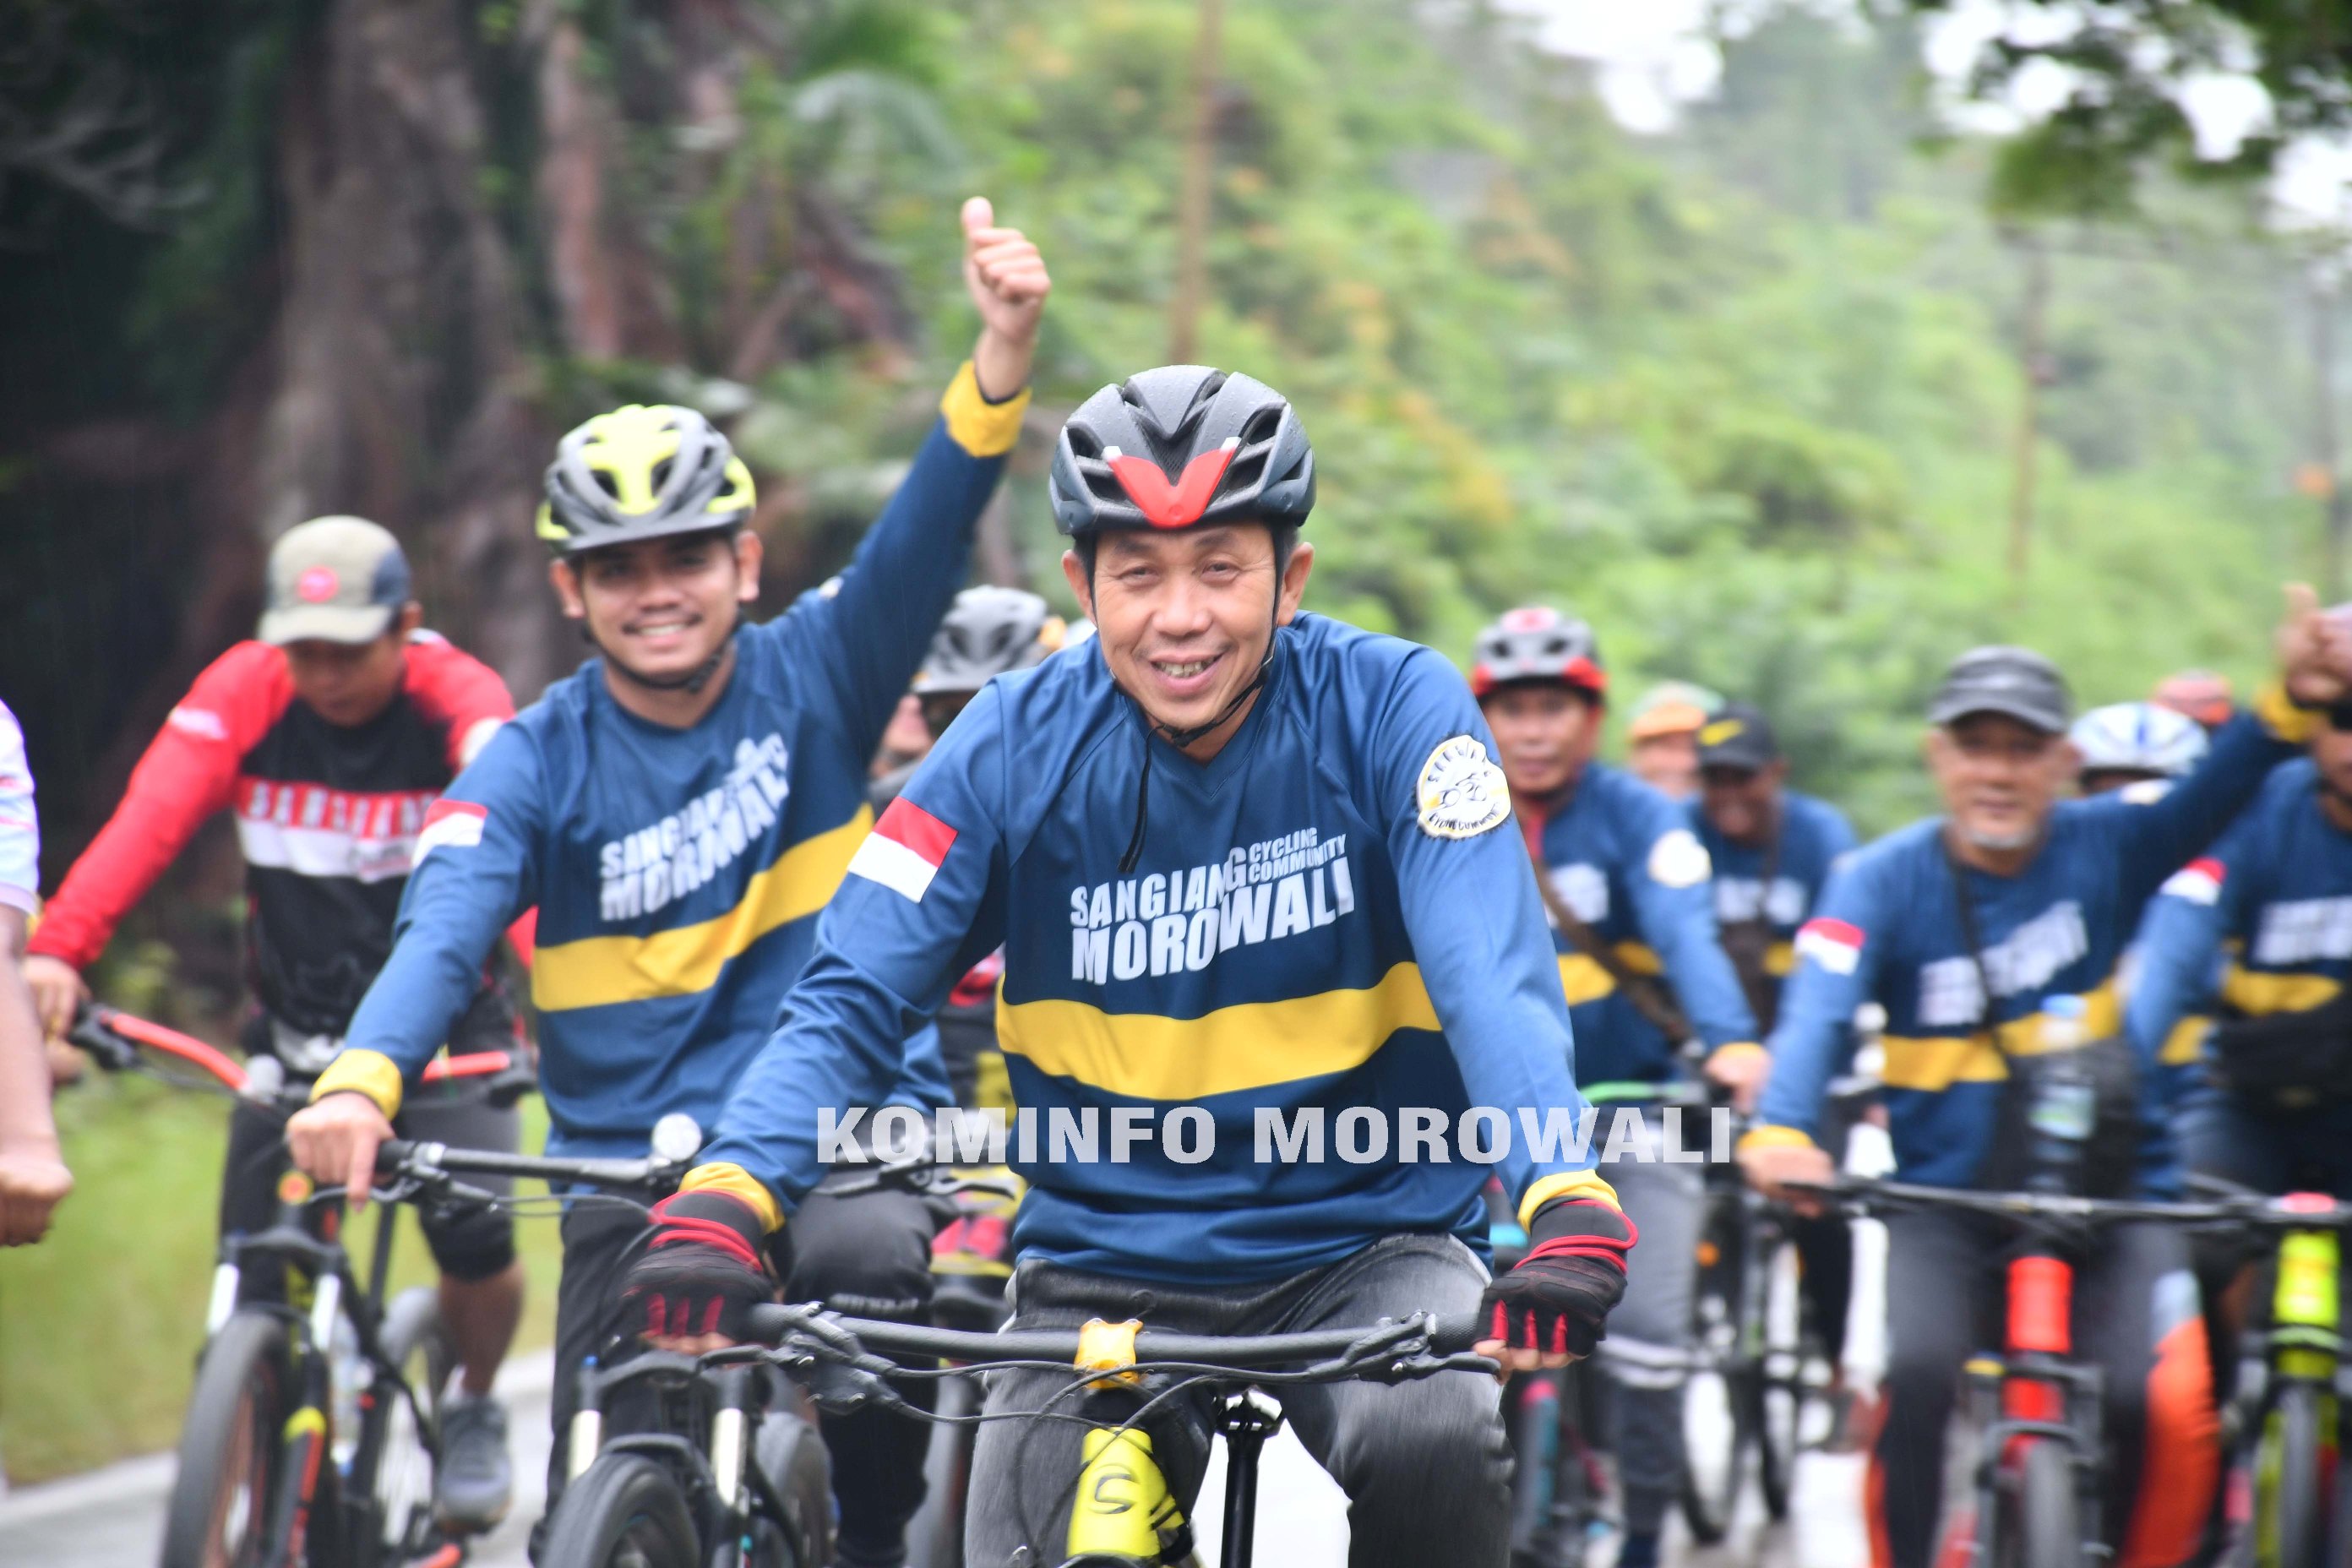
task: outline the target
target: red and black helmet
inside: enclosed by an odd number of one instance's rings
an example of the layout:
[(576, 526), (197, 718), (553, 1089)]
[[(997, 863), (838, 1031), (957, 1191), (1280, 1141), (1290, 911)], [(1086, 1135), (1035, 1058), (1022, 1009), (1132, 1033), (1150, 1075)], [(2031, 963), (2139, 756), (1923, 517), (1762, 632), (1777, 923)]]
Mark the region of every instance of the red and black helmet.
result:
[(1475, 696), (1481, 698), (1507, 684), (1531, 681), (1559, 682), (1582, 690), (1598, 700), (1606, 694), (1607, 678), (1594, 633), (1589, 624), (1548, 606), (1533, 605), (1511, 609), (1482, 631), (1477, 639), (1470, 680)]
[(1277, 528), (1302, 525), (1315, 500), (1313, 452), (1295, 410), (1282, 395), (1250, 376), (1187, 365), (1157, 367), (1097, 391), (1069, 417), (1059, 436), (1049, 479), (1049, 493), (1057, 526), (1063, 533), (1078, 539), (1114, 530), (1172, 530), (1239, 521), (1258, 521)]

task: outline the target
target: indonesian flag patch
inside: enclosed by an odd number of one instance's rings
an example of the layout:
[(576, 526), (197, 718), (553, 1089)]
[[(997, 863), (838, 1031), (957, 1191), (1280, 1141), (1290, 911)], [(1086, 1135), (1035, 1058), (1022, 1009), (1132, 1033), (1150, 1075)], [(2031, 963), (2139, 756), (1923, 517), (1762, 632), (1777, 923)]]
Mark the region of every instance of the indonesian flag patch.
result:
[(2195, 859), (2168, 879), (2161, 888), (2163, 893), (2201, 905), (2211, 906), (2217, 902), (2226, 874), (2223, 863), (2215, 858), (2208, 857)]
[(900, 795), (885, 811), (847, 866), (848, 872), (882, 885), (919, 904), (958, 835), (956, 830)]
[(1807, 921), (1799, 931), (1794, 945), (1795, 955), (1801, 960), (1810, 957), (1825, 971), (1843, 977), (1854, 974), (1864, 941), (1863, 930), (1848, 922), (1824, 916)]
[(480, 844), (488, 815), (487, 807), (478, 804), (444, 798), (436, 801), (427, 809), (423, 826), (415, 839), (411, 863), (413, 867), (420, 863), (430, 851), (441, 847), (472, 847)]

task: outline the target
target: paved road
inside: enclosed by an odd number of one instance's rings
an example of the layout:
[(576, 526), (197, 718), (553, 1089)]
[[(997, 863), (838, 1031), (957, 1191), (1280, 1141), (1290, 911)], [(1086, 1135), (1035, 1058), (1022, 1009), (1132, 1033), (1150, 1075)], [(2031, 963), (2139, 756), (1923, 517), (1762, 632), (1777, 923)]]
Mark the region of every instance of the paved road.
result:
[[(125, 1568), (154, 1560), (171, 1470), (169, 1457), (154, 1457), (47, 1487), (24, 1489), (0, 1500), (0, 1565), (16, 1568)], [(1857, 1568), (1867, 1560), (1856, 1507), (1862, 1481), (1858, 1460), (1813, 1456), (1801, 1467), (1793, 1521), (1779, 1530), (1767, 1529), (1755, 1501), (1724, 1545), (1702, 1552), (1680, 1542), (1669, 1560), (1694, 1568)], [(1335, 1486), (1286, 1433), (1267, 1447), (1262, 1481), (1257, 1561), (1287, 1568), (1345, 1568), (1346, 1530), (1343, 1500)], [(525, 1568), (528, 1525), (541, 1514), (548, 1443), (545, 1359), (517, 1366), (508, 1384), (519, 1482), (517, 1505), (507, 1524), (479, 1544), (469, 1561), (478, 1568)], [(1204, 1536), (1204, 1560), (1214, 1563), (1223, 1469), (1220, 1458), (1210, 1471), (1210, 1490), (1195, 1511)]]

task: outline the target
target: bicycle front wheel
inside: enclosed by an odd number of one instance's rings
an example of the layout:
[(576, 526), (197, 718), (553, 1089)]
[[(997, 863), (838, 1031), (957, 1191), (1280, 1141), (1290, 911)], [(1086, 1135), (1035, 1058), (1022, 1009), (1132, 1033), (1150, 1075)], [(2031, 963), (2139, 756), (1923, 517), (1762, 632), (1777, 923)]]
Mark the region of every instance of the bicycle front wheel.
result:
[(2254, 1466), (2253, 1562), (2261, 1568), (2289, 1568), (2321, 1563), (2326, 1525), (2323, 1506), (2323, 1392), (2313, 1384), (2296, 1382), (2282, 1386), (2257, 1430)]
[(1760, 1488), (1769, 1518), (1778, 1522), (1787, 1518), (1805, 1403), (1807, 1362), (1801, 1262), (1794, 1241), (1776, 1237), (1759, 1260), (1759, 1307), (1760, 1312), (1761, 1367), (1756, 1381), (1758, 1405), (1755, 1415), (1759, 1443)]
[(2014, 1527), (2008, 1543), (2015, 1554), (2002, 1559), (2017, 1568), (2082, 1568), (2082, 1544), (2072, 1455), (2062, 1444), (2046, 1439), (2032, 1442), (2026, 1448), (2017, 1479)]
[(566, 1489), (552, 1516), (543, 1561), (571, 1568), (698, 1568), (701, 1559), (698, 1533), (686, 1498), (676, 1478), (658, 1463), (635, 1454), (604, 1454)]
[(380, 1538), (388, 1561), (397, 1563), (422, 1552), (435, 1536), (432, 1510), (440, 1396), (456, 1359), (434, 1289), (419, 1286), (403, 1292), (386, 1311), (381, 1342), (387, 1360), (399, 1369), (403, 1386), (387, 1381), (377, 1387), (382, 1434), (374, 1454), (373, 1496)]
[(271, 1313), (250, 1310), (233, 1314), (205, 1347), (180, 1440), (176, 1475), (168, 1505), (161, 1568), (259, 1568), (269, 1553), (268, 1531), (281, 1483), (279, 1435), (288, 1412), (292, 1378), (286, 1325)]

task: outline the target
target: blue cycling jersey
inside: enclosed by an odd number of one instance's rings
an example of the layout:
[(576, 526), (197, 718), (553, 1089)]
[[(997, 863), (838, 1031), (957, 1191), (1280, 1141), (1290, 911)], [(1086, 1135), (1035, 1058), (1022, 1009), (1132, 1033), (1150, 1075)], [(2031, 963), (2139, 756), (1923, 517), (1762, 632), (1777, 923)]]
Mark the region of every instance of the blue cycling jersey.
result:
[[(1710, 891), (1711, 864), (1678, 805), (1657, 790), (1621, 770), (1596, 763), (1587, 766), (1563, 800), (1518, 803), (1522, 832), (1546, 868), (1558, 899), (1630, 973), (1664, 975), (1696, 1036), (1708, 1047), (1756, 1039), (1754, 1020), (1717, 937)], [(1579, 1083), (1660, 1082), (1677, 1075), (1671, 1042), (1640, 1012), (1602, 963), (1579, 948), (1566, 931), (1554, 931), (1559, 972), (1574, 1023)]]
[[(971, 962), (1003, 945), (999, 1029), (1015, 1101), (1043, 1123), (1034, 1150), (1009, 1152), (1030, 1184), (1014, 1228), (1023, 1252), (1102, 1274), (1195, 1284), (1268, 1279), (1334, 1261), (1390, 1233), (1483, 1233), (1482, 1184), (1497, 1169), (1524, 1211), (1563, 1194), (1610, 1197), (1583, 1148), (1535, 1149), (1520, 1123), (1575, 1123), (1570, 1027), (1531, 877), (1484, 722), (1459, 674), (1432, 651), (1307, 614), (1279, 632), (1268, 681), (1227, 745), (1198, 763), (1151, 734), (1090, 643), (989, 684), (908, 782), (821, 921), (817, 953), (786, 1003), (782, 1026), (736, 1090), (694, 1185), (724, 1186), (779, 1217), (820, 1175), (820, 1111), (873, 1104), (900, 1069), (900, 1037), (936, 1010)], [(1455, 1131), (1472, 1106), (1494, 1109), (1513, 1124), (1498, 1167), (1464, 1159)], [(1413, 1110), (1444, 1131), (1425, 1145), (1401, 1135)], [(1076, 1137), (1091, 1121), (1100, 1141), (1089, 1155)], [(1276, 1144), (1317, 1123), (1315, 1143)], [(1145, 1131), (1121, 1152), (1122, 1120)]]
[[(400, 910), (394, 952), (352, 1018), (345, 1052), (320, 1079), (320, 1092), (358, 1088), (390, 1107), (445, 1039), (499, 933), (526, 909), (540, 910), (531, 992), (540, 1015), (541, 1074), (555, 1151), (576, 1154), (641, 1152), (653, 1122), (676, 1110), (714, 1126), (728, 1090), (774, 1025), (780, 1002), (809, 958), (817, 919), (873, 820), (864, 796), (868, 760), (966, 571), (971, 529), (997, 479), (1025, 400), (985, 405), (966, 366), (905, 480), (843, 574), (769, 623), (737, 633), (735, 667), (716, 705), (689, 729), (639, 720), (614, 702), (594, 659), (504, 727), (431, 810)], [(916, 1023), (906, 1031), (919, 1037), (887, 1093), (926, 1106), (949, 1098), (933, 1034)]]
[[(1769, 1045), (1774, 1061), (1751, 1140), (1809, 1137), (1816, 1130), (1824, 1089), (1844, 1056), (1844, 1030), (1860, 1003), (1875, 1000), (1886, 1010), (1884, 1075), (1895, 1154), (1906, 1181), (1960, 1186), (1972, 1182), (1992, 1139), (2007, 1057), (2044, 1048), (2044, 999), (2063, 994), (2084, 996), (2092, 1037), (2114, 1036), (2123, 1026), (2114, 981), (2118, 959), (2156, 887), (2218, 834), (2260, 786), (2272, 766), (2294, 755), (2274, 731), (2300, 731), (2310, 721), (2272, 700), (2268, 723), (2249, 713), (2223, 729), (2201, 767), (2160, 797), (2126, 793), (2058, 803), (2035, 858), (2014, 877), (1954, 868), (1939, 817), (1907, 826), (1858, 851), (1834, 876), (1796, 943), (1797, 967)], [(1968, 899), (1980, 948), (1973, 956), (1963, 935), (1962, 896)], [(1987, 984), (1999, 1041), (1987, 1029)]]
[(2127, 1014), (2132, 1037), (2147, 1058), (2170, 1066), (2195, 1061), (2217, 1005), (2242, 1017), (2305, 1011), (2333, 999), (2352, 976), (2352, 837), (2328, 820), (2322, 810), (2317, 767), (2305, 758), (2274, 772), (2253, 804), (2206, 856), (2194, 860), (2165, 883), (2144, 924), (2139, 977)]
[(1778, 940), (1766, 956), (1767, 973), (1784, 980), (1794, 969), (1794, 935), (1811, 911), (1838, 860), (1855, 847), (1854, 833), (1843, 813), (1822, 800), (1789, 789), (1780, 793), (1780, 814), (1776, 846), (1736, 843), (1717, 829), (1696, 800), (1687, 803), (1686, 818), (1713, 865), (1712, 899), (1718, 925), (1766, 920)]

